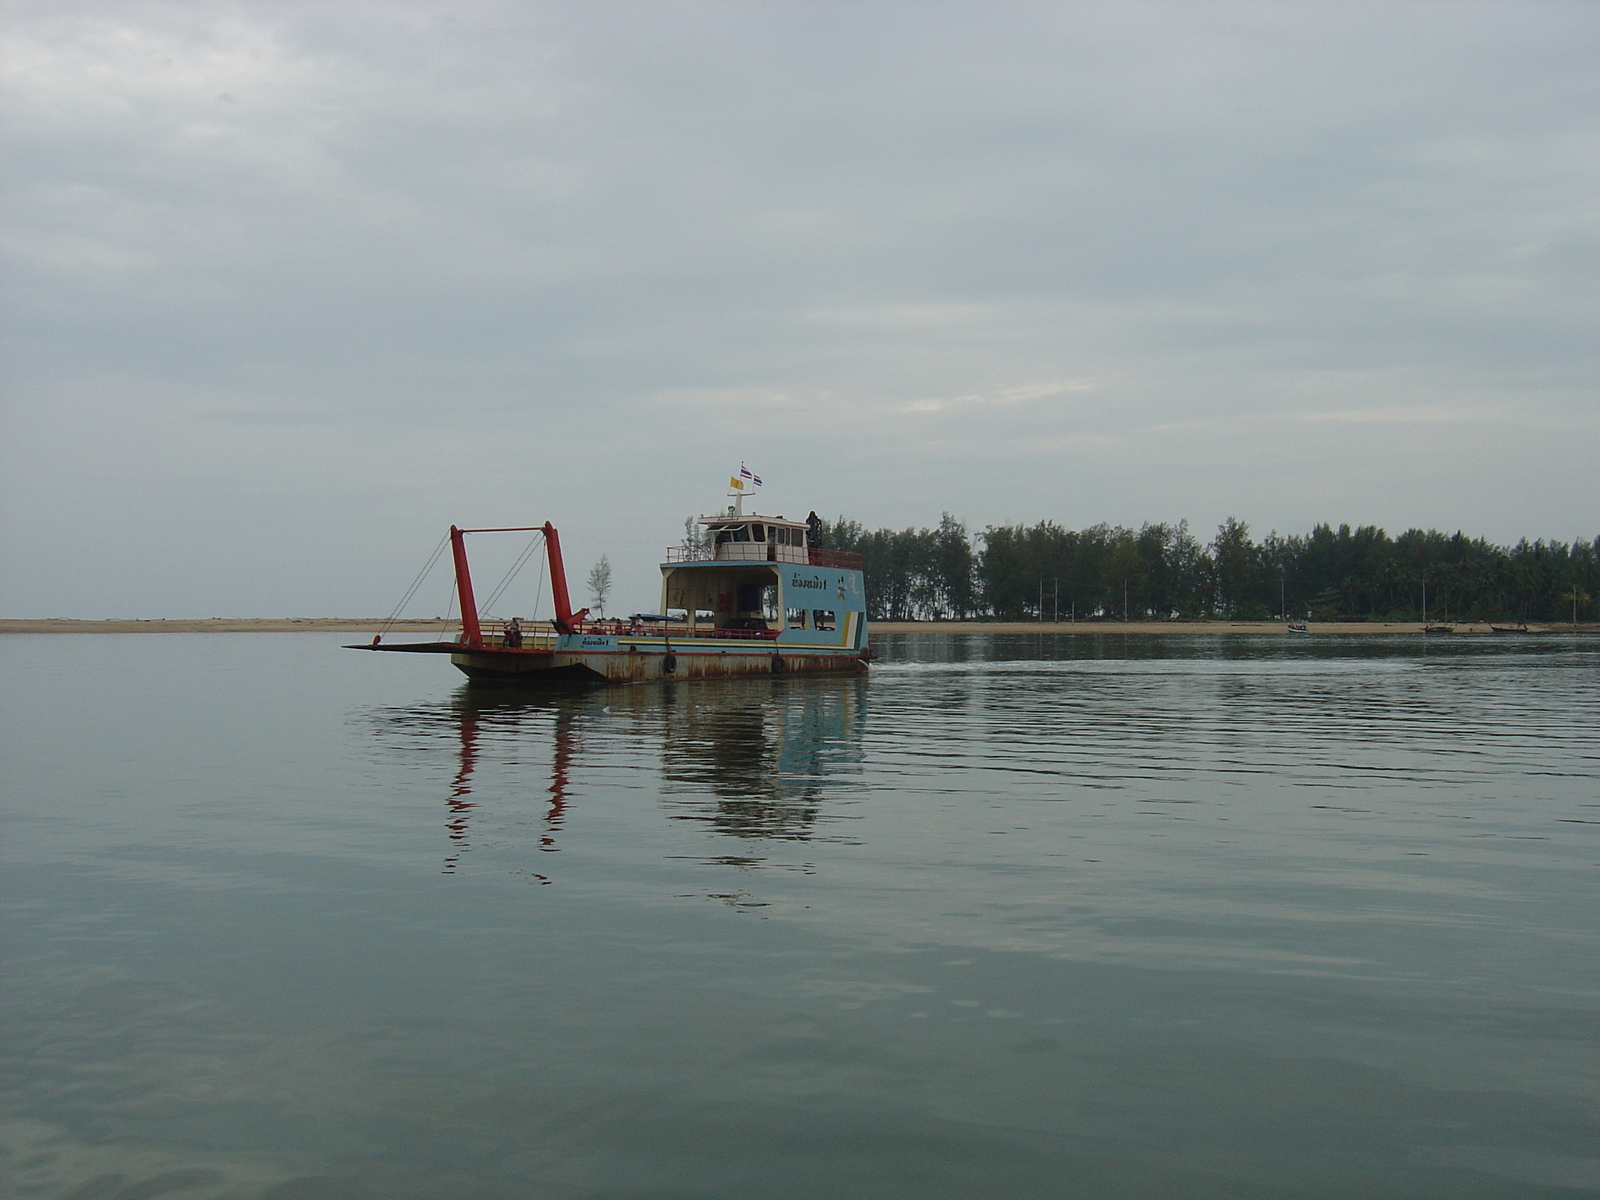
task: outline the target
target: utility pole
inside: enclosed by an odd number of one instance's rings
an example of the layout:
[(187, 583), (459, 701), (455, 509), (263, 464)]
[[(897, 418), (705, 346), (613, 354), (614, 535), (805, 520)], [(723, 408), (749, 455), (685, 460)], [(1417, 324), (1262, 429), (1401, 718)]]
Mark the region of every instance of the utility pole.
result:
[(1059, 577), (1054, 580), (1053, 624), (1059, 624)]

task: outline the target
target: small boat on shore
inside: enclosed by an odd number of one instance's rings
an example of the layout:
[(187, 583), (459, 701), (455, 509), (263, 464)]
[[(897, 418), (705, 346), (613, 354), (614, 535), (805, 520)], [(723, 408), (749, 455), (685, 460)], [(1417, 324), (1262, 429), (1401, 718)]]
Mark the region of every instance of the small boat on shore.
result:
[(1310, 632), (1307, 622), (1286, 622), (1286, 632), (1293, 634), (1309, 634)]
[(1525, 623), (1521, 623), (1514, 625), (1498, 625), (1491, 623), (1489, 627), (1492, 633), (1501, 634), (1526, 634), (1530, 632), (1529, 628)]
[(1425, 634), (1451, 634), (1455, 632), (1455, 626), (1452, 624), (1436, 624), (1424, 624), (1421, 631)]
[[(870, 658), (862, 556), (818, 547), (816, 514), (805, 521), (743, 513), (740, 492), (724, 513), (698, 519), (705, 535), (694, 544), (669, 547), (661, 564), (660, 613), (600, 621), (572, 608), (557, 530), (553, 525), (475, 529), (449, 528), (462, 630), (454, 640), (413, 643), (384, 643), (381, 636), (349, 648), (386, 652), (443, 654), (470, 679), (544, 683), (567, 681), (636, 682), (795, 673), (852, 673), (864, 670)], [(521, 532), (543, 535), (556, 613), (546, 629), (479, 618), (465, 546), (466, 534)]]

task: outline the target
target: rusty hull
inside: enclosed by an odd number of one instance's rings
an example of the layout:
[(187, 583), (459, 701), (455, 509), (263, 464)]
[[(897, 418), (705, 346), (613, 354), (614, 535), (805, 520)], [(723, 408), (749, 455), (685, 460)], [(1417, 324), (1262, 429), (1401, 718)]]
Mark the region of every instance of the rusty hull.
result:
[(755, 653), (715, 649), (681, 650), (675, 647), (665, 650), (652, 647), (623, 649), (604, 653), (584, 653), (486, 648), (479, 650), (459, 650), (451, 655), (451, 662), (470, 678), (531, 683), (592, 681), (614, 683), (632, 683), (782, 674), (853, 674), (866, 670), (866, 659), (859, 653)]

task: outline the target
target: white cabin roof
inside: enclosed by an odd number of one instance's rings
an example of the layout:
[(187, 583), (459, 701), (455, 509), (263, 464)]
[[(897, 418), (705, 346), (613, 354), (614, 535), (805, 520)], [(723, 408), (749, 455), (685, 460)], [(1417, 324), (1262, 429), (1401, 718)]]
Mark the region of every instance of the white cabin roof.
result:
[(702, 516), (697, 519), (699, 523), (708, 527), (727, 528), (754, 523), (759, 523), (803, 530), (809, 528), (805, 519), (796, 520), (787, 518), (781, 515), (771, 516), (748, 513), (735, 513), (731, 511), (711, 516)]

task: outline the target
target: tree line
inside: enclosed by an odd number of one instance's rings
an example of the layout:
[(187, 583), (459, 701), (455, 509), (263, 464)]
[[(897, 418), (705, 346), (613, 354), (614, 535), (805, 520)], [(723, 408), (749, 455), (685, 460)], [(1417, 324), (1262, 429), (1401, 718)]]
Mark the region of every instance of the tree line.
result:
[(1246, 523), (1230, 517), (1205, 544), (1185, 522), (1146, 524), (1137, 529), (1101, 524), (1074, 531), (1048, 521), (1032, 525), (990, 526), (974, 536), (947, 512), (936, 528), (870, 529), (844, 516), (821, 525), (821, 544), (864, 556), (869, 617), (884, 620), (960, 619), (983, 616), (1001, 619), (1265, 619), (1287, 615), (1322, 620), (1419, 620), (1462, 620), (1559, 621), (1591, 618), (1600, 589), (1600, 538), (1572, 543), (1524, 539), (1509, 548), (1463, 534), (1411, 529), (1394, 538), (1376, 526), (1317, 525), (1306, 536), (1271, 533), (1257, 542)]

